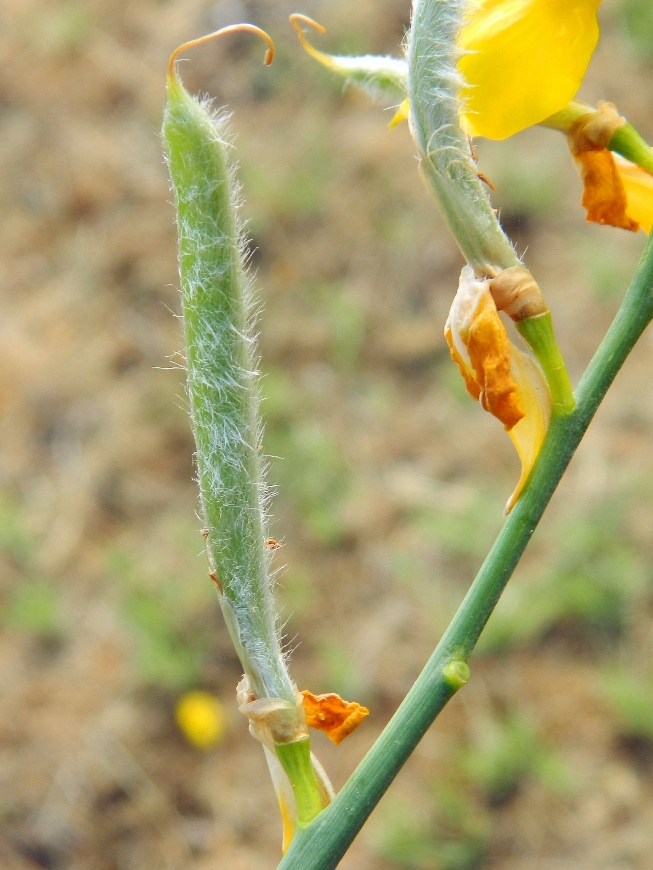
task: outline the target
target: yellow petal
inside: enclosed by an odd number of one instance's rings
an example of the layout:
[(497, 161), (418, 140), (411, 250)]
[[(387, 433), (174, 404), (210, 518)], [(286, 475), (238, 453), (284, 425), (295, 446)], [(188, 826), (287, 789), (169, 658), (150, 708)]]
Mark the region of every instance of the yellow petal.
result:
[(634, 164), (617, 155), (614, 155), (615, 163), (617, 170), (625, 189), (627, 201), (627, 213), (630, 218), (638, 223), (646, 233), (650, 233), (653, 226), (653, 175)]
[(316, 695), (305, 689), (301, 694), (303, 698), (303, 706), (308, 726), (322, 731), (337, 745), (356, 729), (361, 722), (369, 715), (369, 710), (356, 702), (346, 702), (338, 695), (334, 693)]
[(466, 53), (458, 64), (466, 83), (460, 94), (464, 104), (463, 124), (469, 133), (495, 139), (502, 139), (543, 120), (563, 108), (577, 93), (598, 40), (599, 30), (596, 14), (601, 0), (477, 0), (459, 37), (459, 45)]
[(397, 126), (404, 121), (408, 121), (410, 114), (410, 106), (408, 97), (401, 102), (389, 124), (391, 129)]
[(524, 416), (509, 432), (522, 464), (520, 479), (506, 506), (505, 512), (509, 513), (516, 502), (530, 473), (539, 453), (550, 422), (551, 408), (551, 397), (543, 373), (535, 361), (511, 343), (512, 374), (518, 385), (518, 393), (519, 403), (524, 412)]
[(296, 802), (291, 784), (278, 758), (268, 747), (264, 745), (264, 751), (274, 789), (280, 807), (283, 828), (282, 849), (284, 855), (294, 835), (297, 812)]

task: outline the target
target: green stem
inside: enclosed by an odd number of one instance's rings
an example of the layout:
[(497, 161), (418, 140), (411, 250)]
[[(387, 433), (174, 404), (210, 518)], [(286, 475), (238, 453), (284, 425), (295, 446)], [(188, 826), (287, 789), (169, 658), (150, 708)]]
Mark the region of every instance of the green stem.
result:
[(306, 737), (289, 743), (275, 745), (275, 751), (287, 775), (292, 787), (297, 807), (297, 823), (299, 828), (306, 826), (321, 812), (323, 807), (320, 795), (318, 780), (311, 760), (310, 745), (310, 740)]
[(540, 122), (539, 126), (557, 130), (566, 134), (576, 122), (586, 115), (592, 114), (596, 112), (596, 108), (590, 105), (576, 101), (572, 101), (560, 111)]
[[(610, 139), (607, 146), (609, 150), (614, 151), (649, 172), (653, 173), (653, 150), (638, 132), (633, 125), (627, 122), (616, 130)], [(595, 113), (596, 109), (590, 105), (576, 101), (572, 101), (561, 111), (540, 122), (540, 126), (547, 127), (567, 134), (576, 122), (585, 116)]]
[(611, 151), (615, 151), (628, 160), (638, 165), (647, 171), (653, 173), (653, 150), (630, 123), (626, 123), (615, 132), (608, 143), (608, 147)]
[(374, 808), (433, 721), (464, 680), (451, 677), (461, 673), (460, 663), (468, 658), (561, 478), (604, 396), (640, 336), (653, 317), (653, 242), (650, 238), (635, 276), (616, 317), (591, 362), (578, 388), (576, 409), (570, 415), (554, 414), (544, 445), (525, 488), (453, 620), (427, 664), (388, 725), (332, 803), (305, 830), (298, 830), (278, 870), (333, 870)]
[(517, 322), (516, 327), (532, 349), (544, 372), (548, 383), (554, 408), (563, 413), (570, 413), (576, 405), (569, 376), (561, 353), (555, 340), (551, 313), (543, 314)]

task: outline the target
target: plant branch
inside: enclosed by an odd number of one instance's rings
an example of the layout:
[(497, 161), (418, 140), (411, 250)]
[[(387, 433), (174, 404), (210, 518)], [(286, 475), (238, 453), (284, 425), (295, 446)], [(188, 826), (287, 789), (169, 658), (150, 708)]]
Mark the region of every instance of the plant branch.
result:
[(391, 720), (335, 799), (306, 829), (297, 832), (277, 870), (333, 870), (377, 804), (438, 714), (465, 680), (464, 666), (585, 432), (611, 384), (640, 336), (653, 317), (653, 239), (649, 239), (632, 283), (612, 324), (577, 388), (577, 407), (572, 414), (554, 414), (542, 450), (521, 496), (505, 523), (461, 606), (429, 661)]

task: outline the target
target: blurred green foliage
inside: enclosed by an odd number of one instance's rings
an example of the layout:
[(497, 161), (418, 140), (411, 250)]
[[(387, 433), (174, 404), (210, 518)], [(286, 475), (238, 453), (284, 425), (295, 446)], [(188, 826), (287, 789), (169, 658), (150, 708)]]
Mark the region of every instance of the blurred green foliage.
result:
[(629, 539), (623, 509), (619, 501), (607, 501), (575, 518), (567, 519), (548, 532), (550, 544), (534, 578), (528, 583), (518, 576), (510, 583), (479, 642), (479, 651), (490, 652), (540, 641), (554, 629), (579, 629), (586, 639), (597, 637), (603, 641), (619, 638), (630, 625), (639, 606), (643, 604), (650, 593), (646, 560), (637, 544)]
[(385, 830), (377, 848), (383, 858), (406, 870), (472, 870), (480, 866), (485, 856), (491, 830), (488, 814), (459, 788), (440, 786), (434, 790), (430, 806), (425, 801), (418, 809), (393, 800), (384, 812)]
[(52, 4), (52, 8), (41, 14), (38, 20), (38, 26), (39, 44), (49, 51), (64, 53), (71, 51), (79, 47), (85, 40), (92, 25), (92, 16), (85, 3), (72, 1)]
[(325, 673), (325, 685), (329, 686), (329, 691), (333, 691), (347, 698), (354, 697), (360, 699), (365, 690), (364, 677), (361, 673), (359, 663), (346, 647), (342, 640), (323, 640), (317, 644), (317, 653), (320, 664)]
[(628, 285), (632, 271), (632, 258), (631, 245), (636, 236), (625, 238), (610, 236), (606, 238), (597, 236), (593, 226), (590, 230), (591, 235), (575, 233), (577, 237), (574, 241), (573, 248), (590, 290), (600, 302), (612, 305), (623, 295), (624, 288)]
[(113, 577), (119, 592), (118, 608), (131, 636), (133, 666), (139, 681), (148, 686), (175, 692), (194, 687), (200, 684), (211, 646), (211, 635), (214, 628), (213, 614), (217, 614), (218, 605), (211, 593), (210, 583), (201, 583), (202, 571), (195, 569), (187, 582), (168, 569), (159, 568), (150, 563), (146, 566), (131, 554), (122, 550), (114, 550), (109, 554), (107, 567), (109, 575)]
[(65, 633), (60, 590), (54, 583), (38, 577), (33, 560), (33, 546), (21, 515), (20, 508), (9, 500), (0, 500), (0, 569), (4, 559), (7, 570), (3, 579), (12, 584), (6, 592), (6, 599), (1, 616), (2, 624), (26, 633), (45, 641), (60, 641)]
[(306, 421), (306, 398), (299, 387), (292, 383), (289, 377), (273, 369), (264, 377), (263, 386), (265, 397), (263, 411), (266, 427), (264, 441), (266, 455), (271, 457), (271, 482), (280, 488), (309, 534), (325, 545), (335, 545), (341, 540), (344, 529), (339, 509), (350, 485), (350, 471), (341, 447), (333, 435), (317, 423)]
[(325, 285), (315, 289), (317, 305), (323, 321), (327, 323), (331, 348), (331, 359), (336, 367), (349, 373), (355, 368), (364, 344), (367, 326), (365, 314), (360, 302), (346, 287)]
[(562, 762), (549, 748), (544, 745), (531, 725), (517, 715), (491, 721), (483, 731), (483, 739), (461, 751), (460, 763), (470, 780), (481, 792), (490, 805), (497, 805), (511, 798), (526, 779), (535, 778), (557, 791), (567, 791), (570, 782), (568, 773)]
[(653, 4), (648, 0), (623, 0), (621, 8), (622, 19), (627, 33), (631, 41), (633, 48), (640, 59), (645, 61), (653, 59)]
[(10, 501), (0, 498), (0, 552), (18, 565), (23, 566), (27, 564), (31, 550), (31, 545), (29, 537), (24, 527), (18, 507)]
[[(518, 138), (499, 143), (499, 146), (486, 142), (479, 143), (478, 149), (484, 171), (497, 189), (492, 195), (495, 205), (501, 209), (502, 219), (506, 221), (512, 218), (545, 217), (555, 212), (561, 201), (562, 190), (557, 142), (553, 141), (554, 148), (544, 148), (541, 135), (537, 136), (529, 131)], [(564, 154), (564, 146), (559, 150)]]
[(482, 558), (491, 546), (501, 525), (502, 517), (497, 508), (496, 493), (479, 488), (458, 506), (450, 506), (445, 503), (441, 506), (425, 509), (416, 513), (411, 522), (412, 527), (441, 548), (443, 552), (452, 557), (471, 557)]
[(618, 717), (622, 733), (627, 736), (641, 738), (653, 743), (653, 674), (639, 674), (635, 671), (623, 668), (610, 671), (605, 677), (604, 682), (606, 694), (611, 705)]
[(4, 614), (3, 620), (6, 625), (20, 630), (47, 641), (58, 641), (63, 635), (63, 623), (59, 591), (53, 584), (45, 581), (26, 581), (24, 585), (19, 586), (13, 590)]
[[(297, 147), (290, 152), (287, 159), (277, 164), (273, 173), (261, 161), (259, 155), (248, 156), (247, 141), (239, 148), (240, 159), (239, 176), (255, 217), (249, 229), (255, 238), (261, 233), (267, 234), (273, 222), (281, 220), (294, 225), (299, 221), (319, 217), (325, 206), (325, 194), (333, 180), (333, 166), (334, 158), (329, 137), (325, 135), (321, 124), (312, 121), (302, 125), (294, 125), (293, 130), (298, 139)], [(276, 143), (281, 150), (281, 143)]]

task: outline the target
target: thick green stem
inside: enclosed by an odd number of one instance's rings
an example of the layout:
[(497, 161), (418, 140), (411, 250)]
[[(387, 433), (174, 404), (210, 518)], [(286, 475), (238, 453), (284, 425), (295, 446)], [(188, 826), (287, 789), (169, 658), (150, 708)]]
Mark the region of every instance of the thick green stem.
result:
[(450, 675), (461, 672), (459, 663), (468, 658), (599, 405), (631, 350), (653, 317), (653, 242), (649, 240), (636, 274), (616, 317), (589, 366), (577, 390), (577, 404), (573, 414), (554, 414), (544, 445), (525, 488), (453, 620), (431, 658), (386, 728), (332, 803), (305, 830), (298, 831), (278, 870), (333, 870), (372, 811), (435, 718), (462, 683)]

